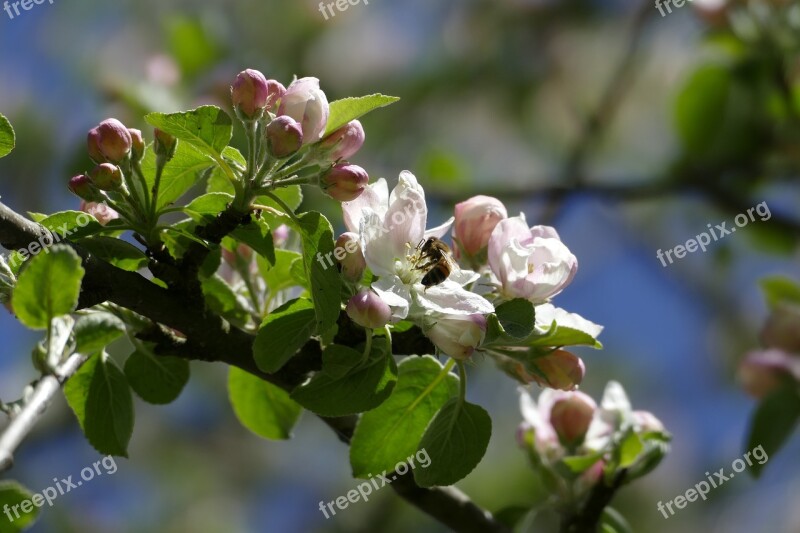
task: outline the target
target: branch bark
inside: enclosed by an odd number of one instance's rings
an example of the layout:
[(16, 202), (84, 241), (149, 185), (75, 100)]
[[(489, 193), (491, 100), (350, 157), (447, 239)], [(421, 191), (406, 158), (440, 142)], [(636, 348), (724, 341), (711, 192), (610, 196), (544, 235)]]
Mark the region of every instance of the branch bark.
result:
[(33, 393), (20, 412), (14, 415), (9, 423), (0, 434), (0, 473), (5, 472), (13, 466), (13, 455), (15, 450), (32, 429), (64, 382), (77, 371), (80, 366), (86, 361), (87, 357), (77, 353), (71, 355), (57, 370), (54, 375), (43, 376), (36, 384)]
[[(82, 256), (85, 273), (79, 306), (83, 308), (109, 301), (147, 317), (155, 323), (154, 327), (143, 334), (147, 340), (156, 341), (161, 351), (189, 359), (210, 362), (220, 362), (235, 366), (289, 391), (302, 381), (309, 372), (319, 368), (321, 357), (318, 343), (310, 342), (283, 368), (275, 374), (267, 374), (258, 369), (251, 354), (254, 336), (232, 326), (220, 317), (196, 306), (187, 305), (183, 292), (161, 288), (138, 274), (121, 270), (95, 257), (78, 245), (70, 244)], [(410, 477), (392, 484), (398, 494), (410, 503), (452, 529), (463, 533), (484, 532), (508, 533), (509, 529), (455, 488), (425, 489), (417, 486)], [(0, 202), (0, 244), (9, 249), (24, 248), (47, 232), (46, 228), (26, 219)], [(349, 443), (357, 420), (356, 416), (322, 419), (335, 432), (343, 442)], [(177, 337), (159, 323), (181, 332), (186, 339)], [(416, 346), (409, 341), (408, 346)]]

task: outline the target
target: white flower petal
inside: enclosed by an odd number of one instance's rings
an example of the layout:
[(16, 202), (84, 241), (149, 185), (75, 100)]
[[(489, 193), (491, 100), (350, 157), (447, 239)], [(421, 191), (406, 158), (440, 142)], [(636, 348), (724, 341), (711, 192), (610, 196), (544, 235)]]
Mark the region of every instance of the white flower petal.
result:
[(409, 188), (405, 194), (391, 201), (383, 224), (391, 230), (388, 236), (394, 246), (394, 253), (396, 257), (404, 257), (408, 249), (406, 245), (410, 244), (413, 248), (417, 246), (424, 236), (427, 217), (427, 208), (424, 201), (424, 196), (417, 191)]
[(397, 276), (390, 275), (381, 278), (372, 284), (372, 288), (375, 292), (392, 310), (392, 318), (394, 322), (404, 319), (408, 316), (409, 308), (411, 297), (409, 289)]
[(344, 224), (348, 231), (353, 232), (358, 232), (360, 228), (360, 224), (364, 209), (369, 208), (383, 218), (388, 207), (388, 187), (384, 178), (380, 178), (374, 183), (367, 187), (359, 197), (352, 201), (342, 203)]
[(424, 238), (427, 239), (431, 237), (435, 237), (440, 239), (447, 233), (454, 222), (455, 218), (451, 216), (446, 222), (441, 225), (428, 230), (424, 234)]
[(494, 312), (494, 307), (490, 302), (481, 296), (465, 290), (457, 283), (448, 279), (442, 283), (424, 290), (421, 284), (417, 285), (417, 290), (414, 291), (415, 303), (425, 311), (446, 314), (462, 315), (467, 314), (481, 314), (485, 315)]
[(388, 230), (384, 225), (381, 217), (369, 208), (365, 208), (361, 220), (359, 231), (363, 253), (368, 266), (373, 273), (378, 276), (393, 276), (395, 272), (395, 254), (393, 242), (388, 235)]

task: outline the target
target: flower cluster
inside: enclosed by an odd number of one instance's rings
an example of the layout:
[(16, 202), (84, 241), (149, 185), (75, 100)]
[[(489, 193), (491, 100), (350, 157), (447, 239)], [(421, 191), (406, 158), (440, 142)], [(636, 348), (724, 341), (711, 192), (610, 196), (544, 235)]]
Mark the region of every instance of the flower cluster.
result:
[[(571, 282), (577, 270), (577, 259), (561, 241), (555, 229), (545, 226), (529, 227), (524, 215), (509, 218), (502, 202), (492, 197), (477, 196), (456, 205), (454, 215), (442, 225), (428, 229), (428, 211), (423, 188), (412, 173), (404, 171), (390, 194), (386, 180), (380, 179), (368, 186), (359, 198), (342, 204), (344, 222), (348, 232), (340, 236), (340, 243), (358, 242), (340, 263), (345, 277), (359, 288), (348, 308), (351, 318), (364, 327), (373, 328), (408, 320), (420, 326), (432, 342), (444, 353), (456, 359), (465, 359), (483, 348), (488, 326), (487, 317), (496, 311), (496, 306), (520, 298), (543, 310), (546, 317), (554, 310), (548, 302)], [(517, 361), (506, 367), (515, 377), (525, 382), (537, 381), (546, 386), (571, 389), (581, 382), (584, 370), (579, 358), (553, 344), (545, 351), (536, 353), (535, 371)], [(425, 254), (429, 242), (440, 243), (452, 227), (454, 254), (460, 264), (454, 264), (447, 251), (431, 255)], [(504, 350), (484, 350), (500, 362), (509, 363), (509, 352), (530, 359), (530, 351), (518, 346)], [(440, 283), (426, 282), (426, 274), (437, 268), (442, 268)], [(358, 285), (368, 268), (371, 273), (369, 287)], [(365, 319), (367, 303), (375, 308), (368, 316), (383, 318), (379, 321)], [(542, 321), (543, 331), (553, 324)]]
[(776, 303), (762, 329), (760, 338), (763, 349), (755, 350), (748, 353), (739, 366), (739, 378), (744, 389), (755, 398), (762, 398), (787, 384), (800, 384), (800, 305), (794, 302), (784, 300)]
[[(607, 385), (599, 407), (592, 398), (582, 392), (545, 389), (535, 401), (526, 390), (521, 388), (520, 407), (523, 418), (517, 432), (518, 443), (528, 454), (535, 469), (554, 492), (561, 506), (566, 508), (578, 504), (596, 484), (614, 480), (622, 474), (626, 483), (644, 475), (655, 467), (665, 454), (670, 437), (661, 422), (650, 412), (633, 410), (626, 393), (619, 383), (611, 382)], [(623, 454), (623, 447), (637, 451), (633, 457)]]

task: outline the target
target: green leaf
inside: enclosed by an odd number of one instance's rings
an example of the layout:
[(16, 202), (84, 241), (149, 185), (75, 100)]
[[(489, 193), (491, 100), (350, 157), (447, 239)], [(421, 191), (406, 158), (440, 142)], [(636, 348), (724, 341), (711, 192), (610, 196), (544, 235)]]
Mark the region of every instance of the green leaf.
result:
[(279, 440), (290, 439), (292, 430), (302, 413), (302, 408), (290, 398), (288, 393), (282, 389), (236, 367), (230, 367), (228, 385), (229, 398), (238, 419), (244, 426), (255, 434), (266, 439)]
[[(748, 442), (748, 452), (760, 447), (766, 457), (771, 457), (779, 451), (789, 437), (793, 433), (800, 418), (800, 392), (796, 384), (789, 383), (771, 393), (761, 401), (751, 421)], [(761, 465), (756, 461), (751, 465), (750, 472), (754, 477), (758, 478), (767, 463), (766, 459)]]
[(496, 308), (495, 313), (500, 323), (503, 327), (506, 333), (517, 338), (525, 338), (532, 332), (535, 324), (535, 314), (533, 305), (530, 301), (523, 299), (515, 299), (504, 303)]
[(117, 267), (124, 270), (135, 272), (147, 266), (149, 261), (147, 257), (142, 251), (131, 244), (118, 238), (103, 236), (95, 236), (79, 240), (79, 244), (85, 248), (90, 252), (101, 259), (108, 262)]
[(630, 431), (625, 437), (620, 444), (619, 451), (619, 464), (620, 468), (627, 468), (635, 463), (644, 449), (644, 444), (638, 434), (632, 431)]
[(134, 423), (134, 412), (131, 392), (125, 376), (104, 352), (91, 357), (65, 384), (64, 391), (68, 403), (74, 412), (90, 444), (103, 455), (114, 455), (127, 457), (127, 447), (132, 434)]
[(603, 511), (601, 519), (601, 533), (633, 533), (633, 530), (623, 516), (616, 510), (610, 507), (605, 507)]
[(220, 192), (213, 192), (204, 194), (193, 199), (188, 205), (183, 208), (183, 211), (193, 219), (196, 223), (208, 223), (213, 221), (220, 212), (224, 211), (234, 198), (231, 194)]
[(343, 345), (331, 344), (325, 348), (322, 355), (323, 365), (323, 369), (328, 376), (335, 379), (341, 378), (345, 376), (362, 362), (363, 357), (363, 353), (351, 348)]
[(274, 264), (276, 260), (274, 242), (270, 228), (264, 217), (253, 220), (248, 224), (237, 228), (230, 234), (233, 238), (249, 246), (258, 254), (266, 259), (269, 263)]
[(573, 313), (569, 313), (550, 304), (541, 304), (535, 308), (535, 326), (528, 336), (517, 337), (527, 330), (531, 310), (527, 309), (525, 304), (518, 300), (513, 300), (497, 307), (501, 314), (489, 314), (486, 337), (481, 347), (506, 346), (525, 346), (537, 348), (544, 348), (577, 345), (586, 345), (600, 349), (603, 345), (596, 340), (603, 328)]
[(366, 96), (347, 98), (335, 101), (330, 103), (330, 113), (326, 129), (325, 135), (332, 133), (352, 120), (356, 119), (376, 109), (387, 106), (399, 100), (398, 97), (387, 96), (380, 94), (375, 94)]
[(794, 280), (790, 278), (782, 276), (771, 276), (765, 278), (760, 281), (760, 285), (770, 308), (774, 308), (782, 303), (790, 303), (796, 305), (800, 305), (800, 285)]
[(302, 257), (299, 253), (288, 250), (278, 249), (275, 252), (275, 262), (271, 265), (265, 258), (257, 257), (257, 263), (261, 274), (264, 279), (272, 295), (280, 291), (300, 284), (293, 274), (291, 270), (294, 262), (298, 260), (302, 261)]
[(318, 333), (323, 334), (336, 324), (341, 310), (341, 277), (337, 269), (329, 266), (328, 262), (319, 260), (329, 253), (333, 253), (335, 245), (333, 237), (333, 230), (327, 219), (318, 212), (308, 212), (299, 217), (299, 229), (303, 242), (303, 252), (304, 264), (314, 304), (316, 316)]
[(131, 387), (142, 399), (149, 403), (158, 405), (171, 403), (179, 396), (189, 379), (190, 373), (190, 366), (188, 361), (177, 357), (156, 355), (145, 349), (139, 349), (132, 353), (128, 358), (124, 366), (124, 372)]
[(448, 400), (458, 395), (458, 378), (450, 373), (443, 373), (443, 366), (431, 356), (405, 358), (400, 364), (398, 381), (390, 397), (377, 408), (366, 413), (361, 417), (351, 441), (350, 460), (354, 476), (362, 478), (394, 469), (395, 465), (415, 453), (429, 423)]
[(231, 117), (217, 106), (205, 105), (189, 111), (168, 114), (160, 113), (151, 113), (145, 116), (145, 120), (151, 125), (195, 147), (203, 154), (211, 157), (216, 160), (221, 159), (221, 153), (229, 144), (232, 136), (233, 124)]
[(6, 117), (0, 114), (0, 158), (4, 157), (10, 153), (15, 147), (15, 133), (12, 126)]
[[(214, 165), (214, 159), (189, 143), (179, 143), (173, 157), (164, 167), (160, 184), (157, 204), (157, 208), (161, 209), (175, 202), (193, 186), (204, 172)], [(141, 165), (148, 189), (152, 188), (156, 171), (156, 157), (151, 145), (147, 149)]]
[(70, 210), (52, 214), (39, 221), (40, 224), (55, 234), (57, 240), (69, 239), (74, 240), (89, 236), (105, 229), (92, 215), (81, 211), (74, 211)]
[(67, 246), (60, 245), (49, 248), (48, 253), (39, 254), (31, 260), (27, 267), (20, 275), (12, 297), (12, 302), (15, 313), (22, 323), (33, 329), (45, 329), (53, 317), (71, 313), (77, 306), (84, 271), (78, 254)]
[(316, 325), (313, 303), (306, 299), (295, 299), (274, 310), (264, 319), (258, 332), (254, 344), (254, 357), (258, 368), (267, 373), (273, 373), (280, 369), (311, 337), (315, 333)]
[(246, 324), (249, 318), (249, 313), (246, 307), (242, 303), (237, 295), (233, 290), (222, 278), (217, 275), (213, 275), (202, 281), (201, 287), (209, 309), (236, 324), (241, 325)]
[(392, 356), (383, 348), (373, 345), (373, 349), (367, 361), (359, 365), (342, 377), (333, 377), (324, 369), (313, 376), (310, 381), (298, 387), (291, 393), (291, 397), (307, 409), (319, 415), (331, 417), (344, 416), (368, 411), (381, 405), (390, 395), (397, 381), (397, 366)]
[(562, 458), (561, 463), (566, 466), (570, 473), (578, 475), (584, 472), (594, 465), (598, 460), (602, 458), (603, 454), (602, 452), (597, 452), (586, 455), (569, 456)]
[(125, 324), (117, 316), (104, 312), (93, 312), (89, 314), (80, 316), (77, 320), (73, 330), (76, 343), (75, 352), (85, 354), (93, 354), (100, 351), (123, 335), (126, 331)]
[(416, 482), (422, 487), (442, 486), (451, 485), (464, 478), (479, 464), (485, 453), (491, 436), (492, 421), (489, 415), (482, 407), (466, 402), (459, 404), (459, 398), (451, 398), (436, 415), (427, 428), (419, 445), (419, 451), (425, 450), (430, 458), (430, 464), (426, 469), (418, 468), (413, 471)]
[(4, 525), (1, 530), (5, 533), (15, 533), (23, 531), (33, 525), (37, 518), (39, 511), (39, 507), (34, 506), (31, 501), (33, 494), (15, 481), (0, 481), (0, 509), (8, 509), (5, 514), (0, 515), (0, 524)]

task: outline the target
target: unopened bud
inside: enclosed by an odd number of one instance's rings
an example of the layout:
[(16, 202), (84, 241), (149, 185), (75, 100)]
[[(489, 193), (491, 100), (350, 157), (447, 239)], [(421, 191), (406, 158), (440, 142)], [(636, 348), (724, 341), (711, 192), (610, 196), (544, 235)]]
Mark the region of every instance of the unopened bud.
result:
[(88, 152), (93, 161), (100, 163), (109, 162), (115, 164), (121, 163), (130, 153), (132, 146), (131, 134), (128, 130), (121, 122), (116, 119), (110, 118), (102, 122), (96, 127), (90, 130), (87, 137), (87, 144)]
[(772, 348), (778, 348), (791, 353), (800, 353), (800, 306), (787, 303), (781, 301), (774, 309), (768, 318), (762, 329), (760, 336), (760, 340), (765, 347)]
[(335, 256), (341, 266), (341, 272), (343, 277), (348, 281), (353, 282), (357, 282), (361, 280), (366, 269), (366, 262), (359, 242), (359, 238), (357, 234), (350, 232), (345, 232), (336, 240)]
[(585, 373), (585, 367), (583, 361), (578, 357), (571, 353), (564, 350), (557, 350), (545, 356), (539, 357), (533, 360), (532, 364), (538, 368), (539, 372), (531, 373), (533, 378), (539, 385), (566, 391), (573, 390), (581, 383)]
[(155, 127), (154, 132), (155, 141), (154, 142), (154, 151), (157, 156), (165, 158), (167, 162), (174, 156), (177, 146), (178, 140), (173, 136)]
[(457, 204), (454, 211), (455, 218), (453, 234), (454, 239), (457, 243), (456, 249), (458, 253), (474, 259), (479, 253), (484, 252), (484, 256), (479, 263), (485, 263), (485, 250), (488, 244), (491, 234), (500, 221), (507, 218), (507, 211), (503, 203), (495, 198), (487, 196), (479, 195)]
[(264, 75), (257, 70), (251, 69), (247, 69), (238, 74), (231, 88), (231, 95), (234, 108), (239, 116), (244, 120), (257, 120), (262, 116), (268, 100), (268, 90), (267, 81)]
[(105, 226), (111, 221), (119, 218), (119, 213), (105, 203), (91, 202), (81, 201), (80, 210), (93, 216), (101, 225)]
[(390, 320), (392, 313), (391, 308), (378, 295), (371, 291), (363, 291), (350, 298), (346, 307), (346, 311), (349, 317), (356, 323), (364, 328), (375, 329), (384, 327)]
[(568, 393), (554, 402), (550, 411), (550, 422), (562, 443), (567, 446), (576, 446), (583, 441), (597, 407), (593, 399), (585, 394), (576, 391)]
[(105, 200), (99, 189), (93, 184), (91, 179), (86, 175), (77, 175), (70, 179), (68, 186), (71, 192), (83, 200), (90, 202), (99, 202)]
[(320, 140), (325, 131), (329, 117), (330, 109), (326, 95), (320, 88), (319, 79), (311, 77), (297, 79), (291, 83), (282, 97), (277, 115), (288, 115), (301, 124), (305, 143), (314, 143)]
[(89, 175), (93, 184), (98, 188), (105, 191), (116, 191), (123, 188), (123, 177), (121, 169), (117, 166), (110, 163), (104, 163), (96, 166)]
[(428, 337), (442, 352), (455, 359), (463, 360), (471, 356), (474, 351), (483, 341), (487, 325), (486, 318), (478, 313), (471, 315), (452, 315), (437, 317), (435, 323), (425, 333)]
[(363, 193), (369, 181), (369, 177), (366, 171), (361, 167), (344, 162), (334, 166), (325, 174), (321, 178), (320, 185), (324, 192), (334, 199), (341, 202), (348, 202), (356, 199)]
[(141, 130), (132, 128), (128, 129), (132, 140), (131, 151), (131, 157), (132, 161), (137, 162), (141, 161), (144, 156), (145, 148), (145, 144)]
[(352, 120), (349, 123), (335, 131), (325, 138), (321, 143), (321, 148), (331, 151), (328, 157), (332, 161), (337, 161), (343, 159), (348, 159), (357, 153), (361, 148), (365, 141), (365, 132), (359, 120)]
[(756, 398), (762, 398), (787, 383), (800, 381), (800, 358), (778, 349), (767, 350), (750, 352), (741, 363), (739, 367), (738, 376), (743, 388), (752, 396)]
[(270, 122), (265, 130), (268, 149), (271, 155), (276, 158), (281, 159), (291, 156), (301, 148), (303, 143), (303, 134), (301, 125), (291, 117), (287, 116), (279, 116)]

